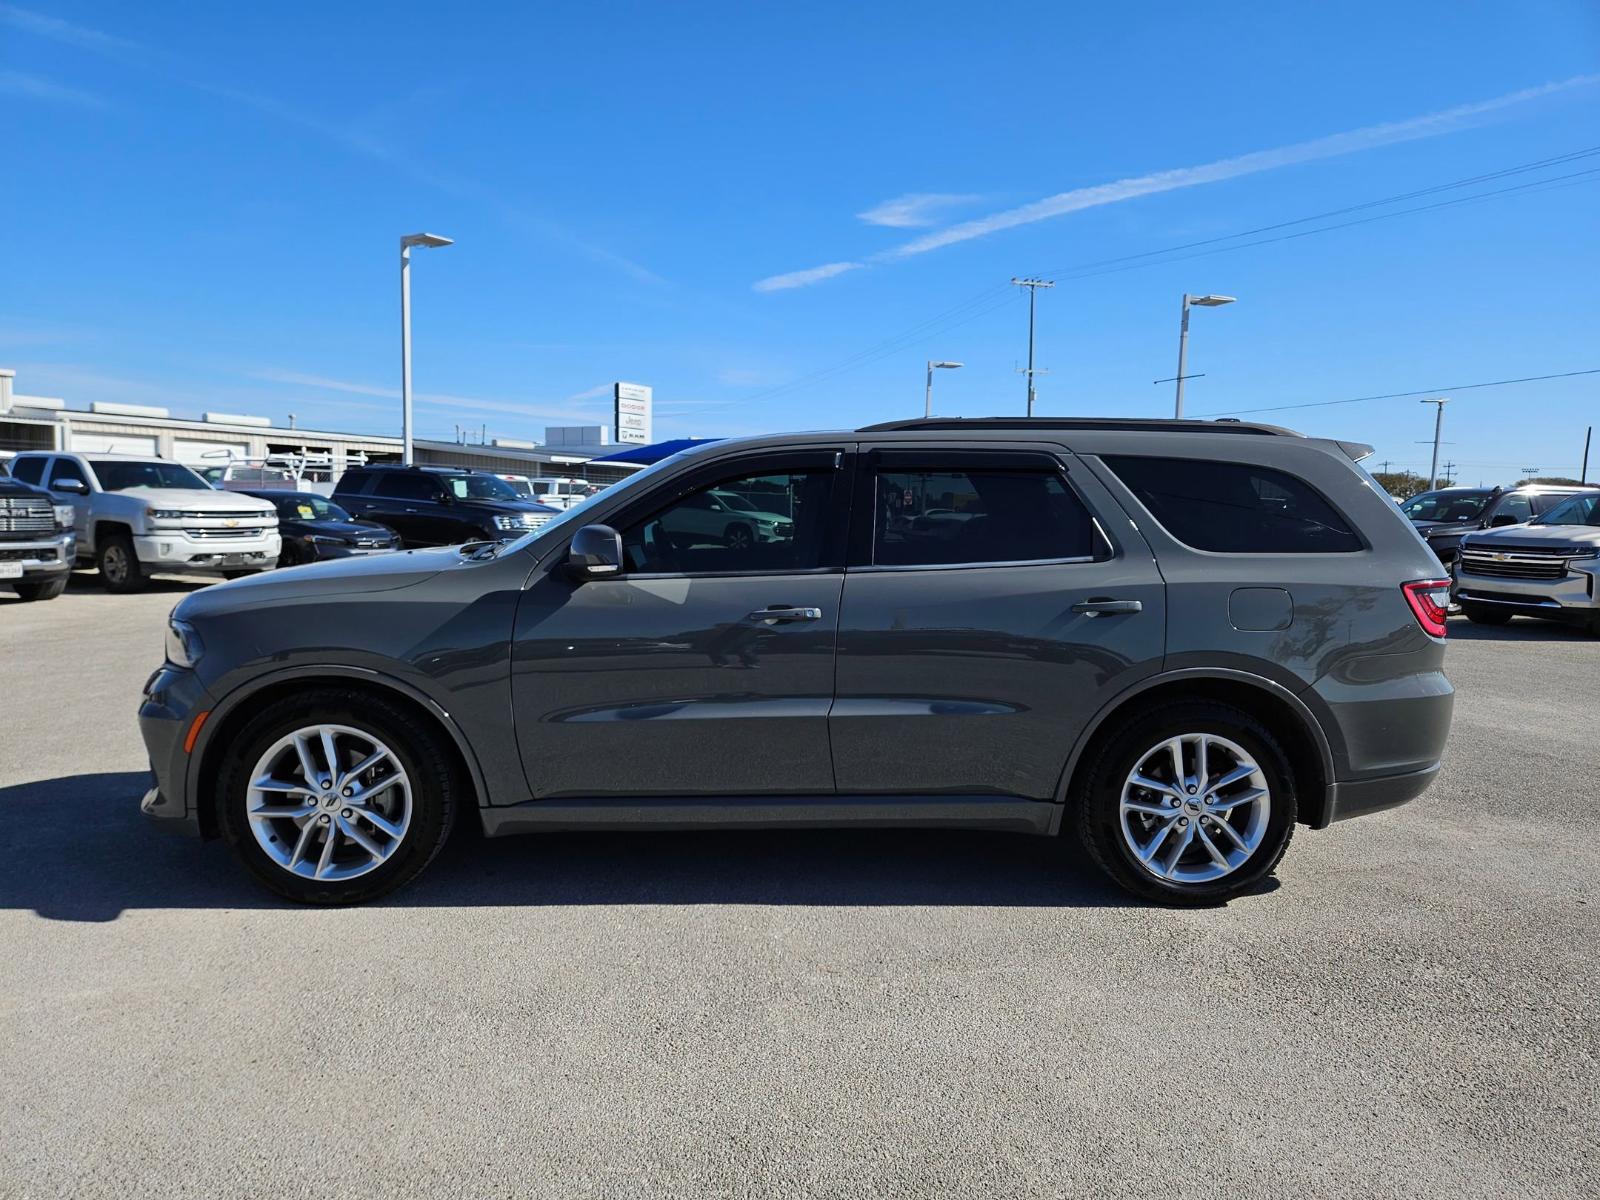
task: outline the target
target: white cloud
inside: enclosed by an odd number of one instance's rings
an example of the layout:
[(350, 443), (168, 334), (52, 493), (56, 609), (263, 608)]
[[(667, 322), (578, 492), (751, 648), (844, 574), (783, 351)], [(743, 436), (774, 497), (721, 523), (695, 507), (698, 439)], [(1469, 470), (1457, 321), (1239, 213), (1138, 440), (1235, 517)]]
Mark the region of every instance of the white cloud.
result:
[(870, 224), (898, 228), (914, 228), (937, 224), (939, 213), (950, 208), (972, 204), (982, 199), (980, 195), (951, 193), (911, 193), (881, 203), (873, 208), (858, 214), (858, 219)]
[(107, 108), (106, 102), (99, 96), (38, 77), (10, 70), (0, 70), (0, 93), (41, 101), (94, 109)]
[[(577, 407), (540, 407), (532, 403), (427, 392), (415, 392), (412, 399), (417, 406), (448, 408), (480, 413), (499, 413), (552, 421), (592, 421), (599, 410), (593, 405)], [(257, 379), (297, 387), (400, 400), (399, 389), (291, 371), (271, 369), (253, 373)], [(580, 405), (582, 401), (610, 394), (607, 386), (586, 390), (559, 403), (566, 405)]]
[(768, 277), (756, 282), (752, 287), (759, 292), (769, 292), (806, 286), (864, 266), (861, 262), (841, 261), (803, 270)]
[[(1490, 114), (1559, 92), (1600, 83), (1600, 75), (1587, 75), (1525, 89), (1480, 102), (1466, 104), (1404, 120), (1385, 123), (1199, 165), (1161, 171), (1063, 192), (1032, 203), (948, 227), (870, 256), (867, 263), (890, 263), (1005, 230), (1088, 209), (1150, 195), (1455, 132)], [(807, 286), (865, 263), (830, 264), (771, 277), (755, 284), (758, 291)]]

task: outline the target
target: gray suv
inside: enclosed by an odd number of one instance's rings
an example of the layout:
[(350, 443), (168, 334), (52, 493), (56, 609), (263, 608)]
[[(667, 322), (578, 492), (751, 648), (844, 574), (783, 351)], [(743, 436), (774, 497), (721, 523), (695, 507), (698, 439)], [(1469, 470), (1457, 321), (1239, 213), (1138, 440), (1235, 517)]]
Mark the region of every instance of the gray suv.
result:
[[(294, 900), (334, 904), (374, 898), (418, 875), (466, 813), (490, 835), (571, 830), (712, 827), (937, 826), (1072, 835), (1113, 879), (1142, 896), (1170, 903), (1215, 903), (1259, 884), (1283, 856), (1296, 823), (1316, 828), (1413, 799), (1438, 773), (1454, 696), (1442, 669), (1448, 585), (1426, 545), (1355, 460), (1369, 449), (1260, 425), (1191, 421), (929, 419), (827, 433), (715, 442), (671, 456), (518, 540), (323, 563), (191, 593), (171, 617), (166, 664), (148, 681), (139, 715), (156, 776), (144, 812), (228, 841), (259, 880)], [(679, 519), (714, 493), (720, 502), (775, 516), (771, 537), (729, 537), (720, 525)]]

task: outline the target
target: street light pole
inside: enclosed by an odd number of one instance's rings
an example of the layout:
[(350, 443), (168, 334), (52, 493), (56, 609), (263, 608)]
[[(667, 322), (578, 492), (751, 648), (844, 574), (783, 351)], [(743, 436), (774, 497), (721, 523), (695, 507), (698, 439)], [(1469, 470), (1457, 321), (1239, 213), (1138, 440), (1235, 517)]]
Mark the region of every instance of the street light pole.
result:
[(1189, 332), (1190, 310), (1192, 306), (1217, 307), (1235, 302), (1235, 297), (1216, 295), (1192, 296), (1185, 292), (1182, 302), (1174, 416), (1177, 420), (1183, 418), (1183, 399), (1186, 374), (1186, 351)]
[(927, 365), (927, 377), (925, 397), (925, 418), (932, 416), (931, 397), (935, 369), (959, 369), (964, 363), (949, 361), (928, 360)]
[(1448, 398), (1438, 398), (1434, 399), (1423, 399), (1420, 403), (1436, 405), (1436, 417), (1429, 479), (1427, 485), (1427, 490), (1434, 490), (1437, 486), (1439, 452), (1442, 430), (1442, 418), (1444, 407), (1448, 402)]
[(401, 256), (401, 332), (402, 406), (402, 465), (411, 466), (413, 461), (410, 294), (410, 251), (413, 246), (438, 247), (451, 245), (453, 240), (428, 233), (404, 235), (400, 240)]

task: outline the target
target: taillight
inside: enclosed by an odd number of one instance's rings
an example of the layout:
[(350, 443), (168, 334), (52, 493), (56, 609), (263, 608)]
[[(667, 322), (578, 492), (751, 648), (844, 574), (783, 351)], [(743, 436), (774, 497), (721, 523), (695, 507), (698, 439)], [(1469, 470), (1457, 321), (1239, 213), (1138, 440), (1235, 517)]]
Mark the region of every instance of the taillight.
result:
[(1433, 579), (1408, 582), (1402, 585), (1405, 596), (1420, 626), (1430, 636), (1442, 638), (1446, 636), (1450, 586), (1449, 579)]

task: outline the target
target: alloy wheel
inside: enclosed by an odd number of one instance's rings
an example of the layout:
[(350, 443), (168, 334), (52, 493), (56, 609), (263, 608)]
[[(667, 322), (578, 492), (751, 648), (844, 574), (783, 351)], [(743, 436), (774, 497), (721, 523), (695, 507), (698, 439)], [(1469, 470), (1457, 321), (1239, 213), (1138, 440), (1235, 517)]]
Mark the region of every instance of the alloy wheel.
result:
[(260, 756), (251, 773), (246, 798), (246, 816), (257, 845), (279, 867), (300, 877), (322, 881), (352, 879), (366, 874), (387, 861), (402, 844), (411, 825), (413, 806), (411, 783), (402, 764), (390, 748), (368, 732), (350, 726), (321, 724), (303, 727), (279, 739)]
[(1125, 843), (1137, 862), (1158, 879), (1172, 883), (1208, 883), (1228, 876), (1245, 865), (1264, 841), (1271, 813), (1271, 794), (1266, 776), (1254, 759), (1236, 742), (1210, 733), (1187, 733), (1165, 739), (1142, 754), (1123, 785), (1120, 801), (1120, 826)]

